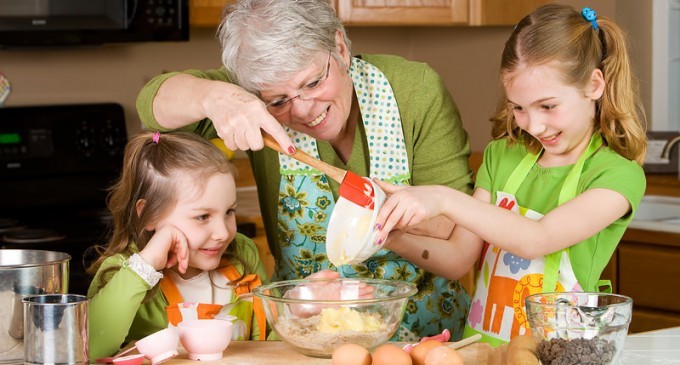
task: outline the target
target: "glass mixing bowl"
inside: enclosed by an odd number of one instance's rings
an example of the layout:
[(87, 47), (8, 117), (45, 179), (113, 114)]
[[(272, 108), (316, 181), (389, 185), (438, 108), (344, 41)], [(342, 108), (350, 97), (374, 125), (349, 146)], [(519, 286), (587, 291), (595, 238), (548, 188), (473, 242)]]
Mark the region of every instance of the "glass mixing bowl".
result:
[(531, 333), (538, 342), (537, 355), (543, 364), (617, 364), (622, 351), (632, 314), (632, 299), (626, 296), (613, 294), (580, 292), (563, 292), (561, 293), (544, 293), (528, 296), (525, 301)]
[(353, 278), (340, 278), (334, 279), (320, 278), (283, 281), (273, 283), (255, 288), (253, 294), (262, 300), (268, 322), (281, 338), (299, 352), (309, 356), (330, 358), (335, 348), (347, 343), (360, 344), (370, 350), (388, 341), (398, 329), (403, 317), (408, 298), (417, 293), (415, 284), (405, 282), (379, 279)]

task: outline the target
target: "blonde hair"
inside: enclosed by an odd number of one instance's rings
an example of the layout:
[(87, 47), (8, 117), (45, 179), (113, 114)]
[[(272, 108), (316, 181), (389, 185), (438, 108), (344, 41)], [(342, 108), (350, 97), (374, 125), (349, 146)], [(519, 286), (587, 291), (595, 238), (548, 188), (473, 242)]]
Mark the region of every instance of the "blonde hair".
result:
[[(153, 133), (145, 132), (132, 137), (126, 147), (121, 175), (117, 181), (109, 190), (107, 205), (113, 219), (113, 230), (111, 238), (98, 259), (88, 269), (88, 273), (95, 274), (105, 259), (121, 252), (128, 256), (134, 253), (132, 244), (136, 245), (139, 250), (143, 249), (153, 235), (144, 227), (160, 219), (176, 205), (179, 194), (177, 183), (179, 176), (190, 175), (202, 190), (208, 178), (216, 173), (223, 173), (235, 176), (235, 169), (220, 150), (202, 137), (189, 132), (173, 132), (162, 134), (157, 142), (153, 142)], [(137, 214), (137, 203), (140, 199), (145, 202), (141, 214)], [(110, 278), (103, 272), (99, 283), (103, 286)], [(111, 268), (111, 273), (118, 268)]]
[[(642, 104), (639, 96), (638, 83), (633, 71), (628, 53), (626, 35), (620, 27), (605, 17), (597, 17), (598, 30), (578, 12), (569, 5), (550, 4), (539, 7), (520, 21), (505, 44), (501, 62), (501, 86), (503, 77), (522, 66), (531, 65), (541, 65), (558, 60), (566, 83), (575, 87), (584, 87), (595, 69), (600, 69), (604, 75), (605, 89), (603, 96), (596, 102), (595, 131), (601, 133), (609, 147), (624, 157), (642, 164), (646, 151), (646, 125)], [(540, 142), (519, 127), (508, 104), (505, 90), (501, 87), (501, 97), (493, 118), (492, 137), (496, 139), (507, 138), (512, 142), (523, 142), (531, 153), (538, 153), (541, 148)]]

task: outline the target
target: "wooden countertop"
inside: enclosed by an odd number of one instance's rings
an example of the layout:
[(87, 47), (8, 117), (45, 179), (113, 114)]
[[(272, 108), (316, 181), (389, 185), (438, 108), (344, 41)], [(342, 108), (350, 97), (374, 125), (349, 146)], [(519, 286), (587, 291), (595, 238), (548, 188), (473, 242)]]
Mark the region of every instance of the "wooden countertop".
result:
[[(285, 342), (281, 341), (232, 341), (224, 352), (224, 356), (221, 360), (209, 361), (198, 361), (190, 360), (184, 350), (180, 348), (180, 355), (163, 363), (169, 365), (223, 365), (227, 364), (274, 365), (279, 364), (284, 365), (331, 365), (331, 359), (324, 359), (305, 356), (297, 352)], [(505, 363), (505, 348), (493, 349), (488, 344), (476, 343), (458, 350), (467, 365), (500, 365)], [(401, 346), (405, 345), (402, 343), (394, 343)]]

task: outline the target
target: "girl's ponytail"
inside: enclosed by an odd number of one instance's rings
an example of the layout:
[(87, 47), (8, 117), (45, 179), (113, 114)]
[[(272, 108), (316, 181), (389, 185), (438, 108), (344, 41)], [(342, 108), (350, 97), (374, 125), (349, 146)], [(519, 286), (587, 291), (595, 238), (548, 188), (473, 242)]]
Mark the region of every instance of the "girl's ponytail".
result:
[(615, 151), (628, 159), (643, 163), (646, 150), (646, 126), (644, 110), (639, 95), (638, 83), (633, 70), (628, 51), (627, 37), (620, 27), (610, 20), (604, 18), (598, 20), (600, 36), (603, 46), (603, 58), (601, 66), (605, 81), (605, 91), (600, 102), (597, 116), (600, 129), (608, 145)]

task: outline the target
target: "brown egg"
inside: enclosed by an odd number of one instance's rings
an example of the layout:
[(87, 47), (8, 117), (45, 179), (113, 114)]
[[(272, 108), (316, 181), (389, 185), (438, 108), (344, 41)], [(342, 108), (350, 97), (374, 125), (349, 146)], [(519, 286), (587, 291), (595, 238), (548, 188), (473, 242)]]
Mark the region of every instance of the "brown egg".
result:
[(431, 349), (427, 354), (425, 358), (425, 365), (463, 365), (464, 363), (462, 356), (454, 349), (450, 348), (446, 346), (439, 346)]
[(348, 343), (340, 346), (335, 349), (332, 355), (332, 365), (371, 365), (371, 356), (368, 350), (362, 346), (355, 344)]
[(425, 358), (428, 352), (432, 349), (436, 347), (443, 346), (443, 345), (440, 341), (432, 340), (427, 340), (420, 343), (413, 347), (410, 353), (414, 365), (425, 365)]
[(373, 361), (373, 365), (412, 365), (412, 361), (411, 358), (407, 352), (401, 348), (393, 344), (384, 344), (378, 347), (374, 350), (372, 355)]

